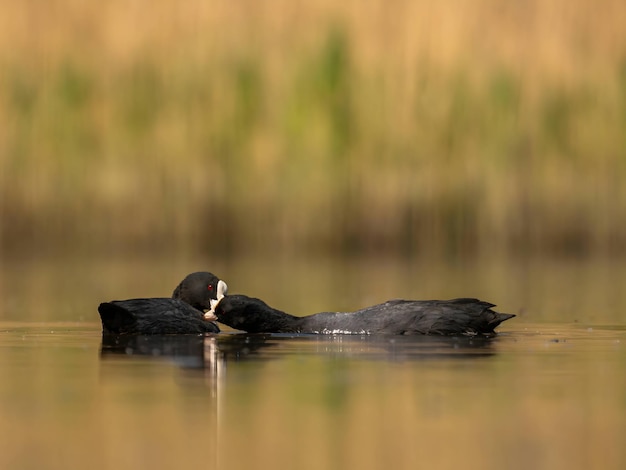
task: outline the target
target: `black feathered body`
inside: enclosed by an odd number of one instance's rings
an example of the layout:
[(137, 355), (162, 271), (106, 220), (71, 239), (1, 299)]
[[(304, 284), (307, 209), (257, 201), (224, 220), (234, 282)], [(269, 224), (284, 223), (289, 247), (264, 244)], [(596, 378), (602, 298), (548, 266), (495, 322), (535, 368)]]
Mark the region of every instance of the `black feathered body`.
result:
[(499, 313), (492, 310), (493, 304), (470, 298), (447, 300), (416, 301), (412, 300), (392, 300), (353, 312), (342, 313), (324, 312), (302, 317), (297, 317), (270, 307), (261, 300), (238, 295), (233, 295), (222, 298), (215, 311), (218, 321), (234, 328), (249, 332), (331, 334), (381, 334), (404, 335), (418, 334), (443, 335), (465, 335), (492, 334), (499, 324), (516, 315)]
[(102, 322), (104, 333), (119, 334), (142, 334), (146, 335), (159, 334), (195, 334), (219, 332), (217, 325), (204, 319), (203, 313), (181, 300), (169, 298), (140, 298), (136, 299), (106, 302), (99, 305), (98, 309)]
[(222, 282), (224, 291), (227, 285), (211, 272), (195, 272), (186, 276), (175, 289), (171, 298), (138, 298), (126, 300), (120, 300), (102, 303), (98, 308), (105, 334), (139, 334), (143, 335), (166, 334), (192, 334), (212, 332), (219, 332), (218, 326), (214, 323), (206, 321), (203, 316), (203, 311), (211, 309), (211, 301), (217, 298), (218, 285)]

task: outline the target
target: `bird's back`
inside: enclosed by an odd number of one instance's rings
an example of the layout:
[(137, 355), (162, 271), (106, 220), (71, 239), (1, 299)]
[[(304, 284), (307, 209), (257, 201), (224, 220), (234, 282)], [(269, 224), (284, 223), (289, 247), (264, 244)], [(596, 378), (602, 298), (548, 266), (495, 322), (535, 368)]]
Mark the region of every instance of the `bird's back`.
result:
[(462, 298), (444, 301), (440, 300), (421, 301), (405, 300), (392, 300), (349, 313), (320, 313), (303, 319), (303, 331), (322, 333), (381, 334), (413, 334), (462, 335), (490, 334), (503, 321), (516, 316), (511, 314), (502, 314), (492, 310), (493, 304), (476, 299)]
[(204, 320), (202, 313), (181, 300), (166, 298), (140, 298), (102, 303), (98, 308), (105, 333), (124, 334), (190, 334), (210, 332), (218, 332), (219, 328), (213, 323)]

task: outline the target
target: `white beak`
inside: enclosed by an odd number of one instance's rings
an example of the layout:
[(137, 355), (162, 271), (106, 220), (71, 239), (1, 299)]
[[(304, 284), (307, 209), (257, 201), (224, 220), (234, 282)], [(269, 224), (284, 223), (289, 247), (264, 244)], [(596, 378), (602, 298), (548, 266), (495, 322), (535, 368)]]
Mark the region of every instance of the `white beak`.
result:
[(215, 309), (219, 303), (222, 298), (227, 294), (228, 288), (227, 284), (224, 281), (220, 280), (217, 286), (217, 299), (210, 299), (211, 309), (205, 312), (204, 316), (205, 320), (212, 321), (216, 321), (217, 317), (215, 314)]

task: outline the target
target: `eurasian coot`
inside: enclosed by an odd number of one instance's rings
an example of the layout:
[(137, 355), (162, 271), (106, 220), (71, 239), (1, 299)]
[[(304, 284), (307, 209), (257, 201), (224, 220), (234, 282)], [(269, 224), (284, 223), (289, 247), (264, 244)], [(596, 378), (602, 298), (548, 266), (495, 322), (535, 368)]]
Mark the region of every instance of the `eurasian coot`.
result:
[(213, 309), (205, 314), (206, 319), (220, 322), (233, 328), (251, 333), (298, 333), (321, 334), (380, 334), (403, 335), (417, 334), (430, 335), (486, 335), (493, 334), (496, 327), (502, 322), (516, 315), (499, 313), (491, 309), (494, 304), (470, 298), (462, 298), (444, 301), (440, 300), (421, 301), (405, 300), (392, 300), (353, 312), (343, 313), (324, 312), (302, 317), (297, 317), (275, 309), (269, 306), (261, 300), (241, 295), (230, 295), (213, 302)]
[(103, 333), (108, 334), (190, 334), (220, 332), (216, 324), (204, 319), (203, 312), (211, 308), (211, 300), (216, 300), (225, 294), (227, 289), (226, 284), (213, 274), (208, 272), (197, 272), (188, 275), (175, 289), (171, 298), (143, 298), (106, 302), (99, 305), (98, 310), (102, 321)]

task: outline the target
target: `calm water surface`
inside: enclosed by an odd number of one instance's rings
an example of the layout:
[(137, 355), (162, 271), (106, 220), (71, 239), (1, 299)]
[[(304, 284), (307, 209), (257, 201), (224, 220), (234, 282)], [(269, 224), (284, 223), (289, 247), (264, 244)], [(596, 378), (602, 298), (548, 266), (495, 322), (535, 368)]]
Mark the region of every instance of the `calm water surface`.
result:
[[(158, 262), (125, 260), (114, 262), (2, 263), (0, 277), (0, 469), (139, 469), (209, 468), (222, 469), (413, 469), (417, 468), (534, 469), (626, 469), (626, 320), (626, 296), (622, 284), (626, 271), (620, 262), (510, 265), (481, 263), (452, 266), (400, 264), (266, 263)], [(208, 268), (227, 280), (232, 292), (250, 293), (293, 313), (353, 309), (395, 297), (417, 298), (482, 297), (519, 316), (501, 326), (501, 334), (493, 340), (418, 337), (304, 336), (270, 336), (227, 333), (205, 337), (136, 337), (118, 341), (102, 338), (96, 310), (99, 301), (136, 296), (167, 296), (185, 273)]]
[(37, 469), (179, 468), (190, 465), (202, 468), (348, 469), (413, 468), (626, 468), (626, 452), (622, 442), (626, 433), (626, 330), (620, 327), (512, 324), (492, 341), (461, 338), (331, 336), (327, 337), (251, 335), (229, 333), (206, 337), (135, 337), (117, 341), (101, 337), (98, 324), (45, 323), (37, 324), (3, 323), (0, 334), (0, 468)]

